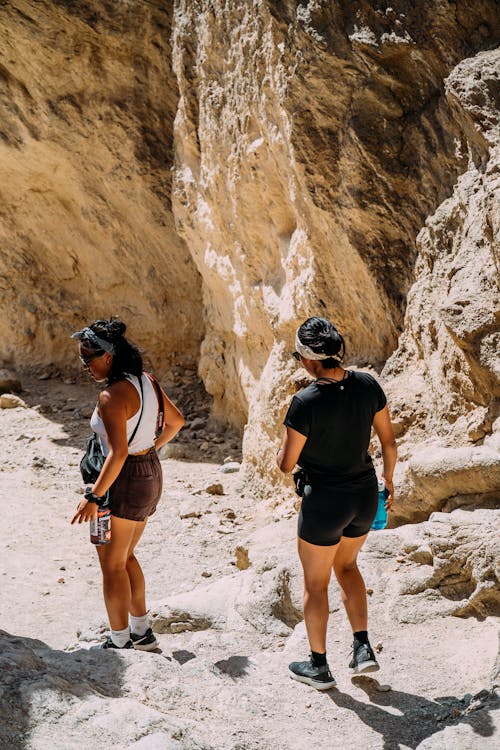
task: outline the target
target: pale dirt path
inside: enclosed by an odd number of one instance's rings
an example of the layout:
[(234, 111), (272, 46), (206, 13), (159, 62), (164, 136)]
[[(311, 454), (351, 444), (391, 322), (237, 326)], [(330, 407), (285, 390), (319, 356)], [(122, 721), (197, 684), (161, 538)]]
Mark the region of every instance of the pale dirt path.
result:
[[(246, 628), (243, 632), (212, 630), (159, 635), (162, 654), (120, 654), (126, 672), (123, 693), (184, 728), (185, 748), (212, 750), (278, 750), (371, 748), (389, 750), (424, 747), (436, 750), (497, 747), (494, 718), (484, 709), (452, 726), (467, 704), (459, 700), (488, 686), (496, 651), (496, 624), (492, 617), (484, 622), (456, 618), (438, 619), (418, 625), (397, 625), (378, 583), (387, 575), (398, 575), (395, 561), (374, 556), (368, 543), (362, 559), (368, 586), (375, 590), (370, 600), (373, 641), (383, 641), (380, 678), (351, 681), (346, 671), (350, 645), (349, 631), (336, 588), (332, 584), (329, 654), (339, 689), (322, 694), (288, 680), (286, 665), (290, 660), (307, 656), (302, 623), (293, 632), (285, 627), (266, 634)], [(80, 489), (78, 462), (87, 428), (85, 421), (73, 419), (69, 441), (64, 414), (47, 417), (31, 409), (0, 410), (1, 434), (0, 492), (2, 499), (3, 532), (0, 542), (0, 628), (16, 636), (39, 639), (57, 651), (74, 647), (80, 632), (83, 639), (97, 638), (105, 623), (97, 562), (85, 527), (68, 526)], [(295, 549), (295, 521), (288, 500), (280, 510), (244, 497), (238, 474), (222, 475), (217, 464), (184, 462), (164, 460), (165, 490), (157, 514), (151, 519), (139, 549), (153, 606), (237, 572), (234, 565), (236, 545), (244, 545), (255, 566), (266, 560), (286, 562), (292, 573), (291, 591), (294, 601), (299, 605), (301, 584)], [(41, 715), (29, 738), (14, 747), (30, 750), (97, 750), (104, 747), (127, 748), (134, 746), (126, 720), (115, 720), (97, 733), (88, 726), (75, 728), (71, 711), (52, 719)], [(94, 398), (87, 386), (52, 383), (53, 402), (74, 404)], [(233, 655), (249, 659), (243, 676), (238, 678), (222, 673), (213, 665)], [(201, 491), (214, 482), (223, 483), (224, 496), (208, 495)], [(151, 739), (144, 750), (170, 750), (164, 739)], [(181, 665), (171, 654), (185, 650), (195, 657)], [(191, 510), (200, 510), (200, 518), (180, 518)], [(119, 712), (120, 698), (106, 699)], [(392, 691), (379, 692), (378, 683), (391, 685)], [(47, 384), (41, 397), (49, 401), (51, 389)], [(143, 730), (144, 742), (154, 731)]]

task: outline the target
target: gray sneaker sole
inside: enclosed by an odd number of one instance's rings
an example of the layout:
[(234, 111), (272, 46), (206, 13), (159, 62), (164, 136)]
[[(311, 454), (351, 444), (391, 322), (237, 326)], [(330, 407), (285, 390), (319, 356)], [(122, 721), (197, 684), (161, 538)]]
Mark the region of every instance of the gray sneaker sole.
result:
[(335, 678), (327, 682), (323, 682), (307, 677), (296, 674), (289, 669), (289, 674), (291, 678), (297, 681), (308, 685), (313, 687), (318, 690), (327, 690), (336, 687), (336, 683)]
[(141, 644), (139, 641), (139, 643), (133, 642), (133, 647), (135, 650), (144, 651), (153, 651), (159, 648), (159, 644), (156, 638), (153, 642)]
[(374, 672), (379, 671), (380, 667), (378, 663), (370, 660), (370, 661), (363, 662), (359, 665), (353, 668), (349, 668), (350, 672), (353, 676), (361, 674)]

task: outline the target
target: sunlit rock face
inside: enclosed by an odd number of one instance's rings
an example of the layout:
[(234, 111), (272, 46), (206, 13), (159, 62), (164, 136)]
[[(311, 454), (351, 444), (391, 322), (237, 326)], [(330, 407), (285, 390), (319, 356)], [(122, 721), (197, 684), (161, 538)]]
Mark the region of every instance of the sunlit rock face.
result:
[(499, 245), (500, 153), (500, 128), (498, 119), (500, 64), (500, 50), (482, 53), (459, 64), (445, 81), (446, 95), (467, 138), (469, 162), (467, 170), (459, 176), (450, 195), (427, 220), (417, 239), (418, 256), (415, 270), (416, 280), (409, 294), (404, 330), (397, 350), (386, 366), (383, 374), (392, 381), (389, 387), (394, 391), (398, 412), (406, 412), (406, 428), (416, 423), (428, 434), (443, 436), (453, 442), (481, 443), (490, 434), (498, 412), (500, 364), (498, 249)]
[[(494, 3), (415, 4), (399, 3), (385, 10), (372, 3), (193, 3), (177, 2), (174, 14), (173, 58), (179, 85), (179, 104), (175, 125), (176, 161), (173, 200), (179, 233), (186, 239), (203, 280), (207, 333), (201, 349), (200, 368), (208, 390), (214, 395), (216, 412), (247, 425), (244, 444), (249, 474), (272, 475), (271, 450), (289, 393), (290, 357), (295, 326), (312, 313), (333, 318), (347, 337), (349, 362), (378, 367), (397, 348), (398, 334), (406, 327), (395, 362), (404, 360), (402, 352), (412, 327), (423, 326), (444, 292), (430, 270), (426, 277), (434, 296), (427, 300), (428, 310), (416, 309), (403, 320), (407, 294), (421, 274), (423, 237), (417, 250), (416, 238), (428, 218), (438, 212), (445, 234), (457, 219), (448, 213), (455, 189), (463, 193), (457, 199), (478, 221), (486, 224), (492, 186), (483, 185), (483, 201), (469, 207), (466, 186), (488, 162), (491, 144), (479, 132), (458, 90), (470, 72), (469, 94), (473, 99), (480, 60), (474, 61), (475, 51), (491, 46), (498, 13)], [(475, 276), (489, 275), (491, 251), (484, 245)], [(432, 346), (438, 360), (445, 341), (437, 338)], [(434, 383), (431, 399), (439, 399), (440, 383)], [(474, 307), (491, 306), (479, 296)], [(454, 387), (445, 382), (448, 401)], [(425, 419), (434, 408), (425, 402)], [(397, 374), (397, 364), (386, 372)]]
[(166, 3), (44, 2), (17, 2), (0, 4), (0, 88), (2, 103), (0, 130), (0, 208), (2, 229), (1, 256), (2, 263), (0, 336), (2, 358), (13, 365), (37, 364), (65, 366), (73, 355), (69, 335), (90, 319), (118, 313), (128, 322), (130, 334), (164, 371), (173, 360), (196, 358), (203, 333), (201, 282), (186, 245), (176, 232), (171, 207), (171, 181), (173, 124), (178, 98), (170, 51), (171, 11)]
[(416, 280), (409, 293), (404, 329), (397, 349), (384, 368), (383, 374), (390, 399), (396, 433), (407, 445), (398, 468), (398, 506), (395, 520), (421, 520), (434, 510), (451, 510), (455, 507), (495, 507), (498, 503), (500, 459), (500, 423), (498, 406), (500, 363), (498, 249), (499, 245), (500, 153), (499, 99), (500, 51), (493, 49), (460, 62), (445, 81), (446, 94), (467, 139), (468, 169), (459, 176), (450, 195), (427, 220), (417, 239)]
[(0, 149), (0, 209), (3, 221), (1, 351), (4, 364), (64, 364), (69, 356), (68, 334), (87, 319), (117, 312), (129, 322), (130, 332), (165, 372), (175, 362), (196, 362), (218, 418), (244, 429), (245, 476), (268, 487), (277, 477), (273, 459), (285, 407), (291, 396), (293, 330), (312, 313), (332, 318), (347, 337), (347, 364), (381, 369), (392, 403), (398, 436), (419, 441), (431, 434), (454, 446), (482, 440), (493, 432), (497, 333), (494, 246), (499, 220), (493, 209), (498, 182), (498, 41), (500, 8), (494, 0), (447, 2), (270, 2), (208, 0), (167, 2), (17, 2), (1, 5), (2, 57), (0, 79), (4, 105)]

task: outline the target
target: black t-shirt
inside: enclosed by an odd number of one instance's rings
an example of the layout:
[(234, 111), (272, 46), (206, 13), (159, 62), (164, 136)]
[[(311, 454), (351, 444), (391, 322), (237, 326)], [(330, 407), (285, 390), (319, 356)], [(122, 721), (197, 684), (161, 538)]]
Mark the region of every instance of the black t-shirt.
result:
[(314, 382), (293, 397), (283, 424), (306, 436), (307, 440), (299, 457), (298, 464), (311, 474), (335, 481), (350, 481), (372, 476), (374, 472), (372, 460), (368, 451), (374, 415), (386, 405), (386, 397), (380, 385), (369, 373), (357, 371), (348, 371), (348, 375), (340, 383)]

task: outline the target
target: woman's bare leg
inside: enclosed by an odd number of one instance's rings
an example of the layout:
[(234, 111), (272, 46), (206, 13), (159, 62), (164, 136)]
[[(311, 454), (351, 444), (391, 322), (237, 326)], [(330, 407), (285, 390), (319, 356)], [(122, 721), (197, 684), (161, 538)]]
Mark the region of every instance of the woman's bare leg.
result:
[(112, 630), (122, 630), (128, 627), (128, 619), (131, 601), (131, 585), (129, 575), (127, 571), (127, 562), (130, 548), (138, 522), (111, 516), (111, 543), (97, 547), (103, 578), (103, 594), (110, 624)]
[(141, 537), (147, 522), (147, 520), (143, 522), (136, 522), (136, 527), (130, 545), (126, 564), (126, 568), (129, 578), (131, 591), (130, 610), (130, 614), (136, 617), (140, 617), (146, 614), (147, 611), (145, 593), (145, 579), (140, 565), (134, 553), (135, 547)]
[(311, 651), (322, 653), (326, 652), (326, 635), (329, 612), (328, 595), (328, 588), (333, 563), (338, 545), (332, 546), (320, 546), (311, 544), (299, 538), (298, 543), (298, 550), (304, 573), (304, 618)]
[(339, 584), (342, 600), (353, 632), (367, 631), (367, 601), (365, 583), (357, 565), (357, 556), (367, 537), (365, 536), (354, 538), (342, 537), (340, 542), (337, 546), (336, 552), (333, 562), (333, 567), (335, 575)]

